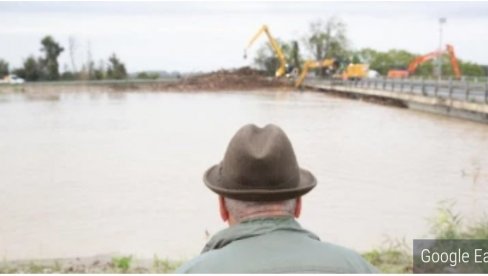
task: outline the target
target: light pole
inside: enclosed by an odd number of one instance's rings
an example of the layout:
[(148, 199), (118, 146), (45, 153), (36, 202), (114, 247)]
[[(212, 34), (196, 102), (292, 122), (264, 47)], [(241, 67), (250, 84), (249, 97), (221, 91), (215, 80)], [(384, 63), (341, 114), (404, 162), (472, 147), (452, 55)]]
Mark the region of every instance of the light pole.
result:
[[(447, 20), (443, 17), (439, 18), (439, 46), (438, 50), (440, 54), (443, 50), (442, 51), (442, 46), (443, 24), (445, 24)], [(442, 55), (439, 55), (437, 58), (437, 71), (438, 79), (441, 80), (442, 76)]]

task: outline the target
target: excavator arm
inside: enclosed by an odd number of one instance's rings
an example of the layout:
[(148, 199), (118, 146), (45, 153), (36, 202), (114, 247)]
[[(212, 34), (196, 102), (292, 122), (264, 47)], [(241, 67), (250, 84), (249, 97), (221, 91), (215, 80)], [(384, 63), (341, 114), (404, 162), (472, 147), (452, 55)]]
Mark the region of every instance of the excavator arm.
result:
[(461, 73), (460, 69), (454, 50), (453, 46), (447, 43), (446, 47), (446, 51), (435, 51), (422, 56), (417, 57), (410, 63), (408, 67), (408, 71), (409, 75), (413, 74), (417, 68), (417, 67), (423, 63), (438, 57), (446, 53), (448, 54), (450, 59), (451, 65), (451, 67), (457, 79), (461, 79)]
[(426, 62), (435, 58), (443, 54), (442, 51), (435, 51), (422, 56), (419, 56), (415, 58), (414, 59), (409, 65), (408, 67), (408, 71), (409, 75), (412, 75), (414, 73), (418, 66), (425, 62)]
[(300, 87), (308, 73), (310, 69), (326, 67), (327, 68), (332, 68), (335, 64), (336, 63), (335, 59), (324, 59), (326, 60), (319, 61), (307, 60), (304, 64), (302, 68), (302, 72), (301, 73), (295, 82), (295, 87)]
[(455, 54), (453, 46), (449, 44), (447, 44), (446, 49), (450, 59), (451, 65), (451, 67), (457, 79), (460, 79), (461, 77), (461, 71)]
[(244, 57), (246, 57), (246, 53), (247, 51), (261, 35), (261, 34), (265, 33), (268, 39), (273, 50), (279, 61), (280, 65), (275, 74), (277, 78), (278, 77), (285, 75), (287, 66), (286, 60), (280, 45), (279, 44), (273, 37), (270, 32), (267, 26), (263, 25), (259, 30), (252, 38), (245, 49), (245, 52)]

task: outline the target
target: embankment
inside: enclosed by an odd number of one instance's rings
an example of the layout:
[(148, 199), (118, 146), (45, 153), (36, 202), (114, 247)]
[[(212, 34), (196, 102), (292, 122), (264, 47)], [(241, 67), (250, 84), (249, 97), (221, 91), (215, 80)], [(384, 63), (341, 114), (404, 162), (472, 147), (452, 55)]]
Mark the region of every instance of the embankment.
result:
[(406, 108), (458, 118), (470, 120), (483, 123), (488, 123), (488, 105), (484, 102), (479, 102), (464, 100), (447, 98), (443, 98), (431, 95), (426, 95), (410, 93), (400, 93), (396, 91), (390, 91), (373, 88), (339, 85), (332, 86), (331, 84), (326, 85), (316, 84), (314, 85), (308, 85), (307, 88), (323, 92), (337, 96), (368, 101), (381, 104)]
[(37, 93), (74, 92), (101, 92), (148, 91), (208, 91), (241, 91), (265, 89), (293, 89), (289, 81), (276, 79), (268, 76), (263, 72), (246, 67), (232, 70), (221, 70), (213, 72), (181, 78), (149, 80), (133, 80), (135, 79), (121, 80), (85, 81), (66, 81), (44, 82), (28, 82), (24, 84), (16, 85), (0, 85), (0, 91), (5, 93), (14, 92)]

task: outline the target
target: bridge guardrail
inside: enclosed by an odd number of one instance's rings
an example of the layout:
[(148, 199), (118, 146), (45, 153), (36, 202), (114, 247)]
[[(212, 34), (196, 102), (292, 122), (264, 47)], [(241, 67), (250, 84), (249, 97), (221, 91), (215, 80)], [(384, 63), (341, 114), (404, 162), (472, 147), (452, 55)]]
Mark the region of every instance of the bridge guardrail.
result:
[(471, 102), (475, 102), (488, 104), (488, 82), (475, 82), (451, 80), (439, 80), (415, 79), (399, 79), (377, 78), (369, 78), (371, 79), (351, 80), (323, 79), (308, 79), (304, 82), (309, 85), (318, 84), (333, 89), (334, 86), (345, 86), (394, 92), (417, 94), (430, 97), (434, 97)]

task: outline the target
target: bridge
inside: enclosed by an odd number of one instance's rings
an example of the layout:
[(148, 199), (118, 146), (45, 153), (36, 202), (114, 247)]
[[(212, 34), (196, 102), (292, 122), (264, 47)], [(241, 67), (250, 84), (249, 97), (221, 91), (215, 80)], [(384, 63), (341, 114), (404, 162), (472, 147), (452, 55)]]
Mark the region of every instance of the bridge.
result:
[(488, 124), (488, 82), (445, 80), (409, 79), (398, 79), (376, 78), (357, 80), (315, 79), (305, 79), (304, 88), (340, 93), (359, 98), (377, 98), (389, 101), (394, 101), (403, 106), (414, 109), (482, 122)]

